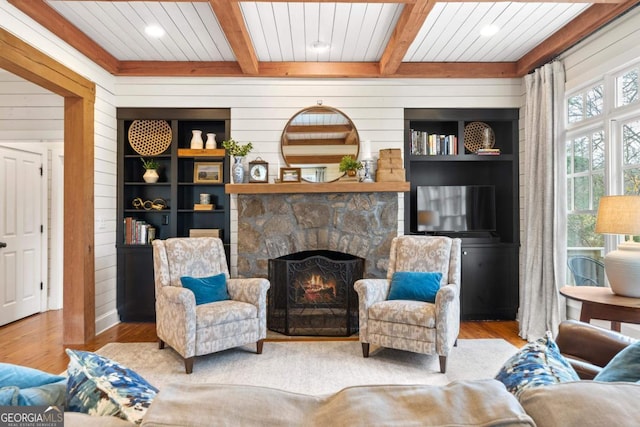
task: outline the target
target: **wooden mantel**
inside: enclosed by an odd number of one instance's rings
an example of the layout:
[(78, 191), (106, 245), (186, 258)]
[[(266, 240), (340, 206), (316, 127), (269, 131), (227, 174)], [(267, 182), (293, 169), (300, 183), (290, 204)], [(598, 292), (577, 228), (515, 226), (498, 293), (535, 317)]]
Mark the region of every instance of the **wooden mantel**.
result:
[(351, 193), (358, 192), (362, 193), (373, 192), (407, 192), (410, 188), (410, 182), (375, 182), (371, 183), (353, 182), (338, 182), (327, 183), (278, 183), (270, 184), (266, 183), (252, 184), (225, 184), (225, 192), (228, 194), (272, 194), (295, 193)]

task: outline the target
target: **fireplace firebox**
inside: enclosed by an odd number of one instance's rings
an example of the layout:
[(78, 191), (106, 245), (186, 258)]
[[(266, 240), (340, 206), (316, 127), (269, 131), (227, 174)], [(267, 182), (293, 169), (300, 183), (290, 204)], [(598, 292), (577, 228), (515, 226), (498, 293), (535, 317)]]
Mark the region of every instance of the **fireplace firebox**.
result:
[(358, 304), (357, 295), (353, 287), (354, 282), (363, 277), (364, 259), (346, 253), (324, 250), (298, 252), (269, 260), (269, 278), (271, 285), (268, 301), (267, 325), (270, 330), (289, 335), (334, 336), (350, 336), (358, 331)]

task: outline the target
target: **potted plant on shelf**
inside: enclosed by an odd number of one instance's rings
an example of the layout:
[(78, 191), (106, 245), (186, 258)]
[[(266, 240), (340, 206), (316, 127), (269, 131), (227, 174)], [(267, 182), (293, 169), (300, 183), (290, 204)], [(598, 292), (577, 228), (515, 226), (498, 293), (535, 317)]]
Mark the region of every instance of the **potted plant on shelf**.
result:
[(242, 163), (244, 157), (249, 154), (253, 147), (251, 141), (246, 144), (239, 144), (236, 140), (230, 139), (222, 142), (223, 147), (226, 149), (229, 155), (234, 157), (234, 163), (231, 169), (234, 183), (242, 183), (244, 179), (244, 169)]
[(145, 172), (143, 176), (144, 181), (148, 183), (155, 183), (158, 181), (159, 177), (157, 170), (159, 167), (159, 162), (155, 159), (152, 158), (150, 159), (141, 158)]
[(347, 156), (342, 157), (341, 161), (339, 165), (339, 171), (346, 172), (349, 177), (354, 177), (357, 171), (363, 168), (362, 162), (358, 161), (348, 154)]

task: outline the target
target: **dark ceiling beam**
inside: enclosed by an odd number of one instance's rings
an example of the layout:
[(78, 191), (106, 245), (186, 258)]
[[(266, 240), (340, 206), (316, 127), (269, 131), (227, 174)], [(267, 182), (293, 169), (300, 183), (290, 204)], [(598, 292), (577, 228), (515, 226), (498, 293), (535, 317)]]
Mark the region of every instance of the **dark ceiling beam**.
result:
[(115, 73), (118, 68), (119, 61), (57, 12), (42, 0), (8, 0), (8, 2), (83, 54), (110, 73)]
[(400, 65), (408, 49), (423, 25), (428, 15), (435, 4), (435, 0), (419, 0), (412, 4), (405, 5), (390, 39), (381, 58), (379, 63), (380, 73), (383, 75), (390, 75), (395, 73)]
[(580, 41), (638, 4), (640, 0), (628, 0), (623, 3), (613, 4), (596, 4), (592, 5), (562, 28), (548, 38), (517, 61), (517, 74), (521, 76), (525, 75), (534, 69), (548, 62)]

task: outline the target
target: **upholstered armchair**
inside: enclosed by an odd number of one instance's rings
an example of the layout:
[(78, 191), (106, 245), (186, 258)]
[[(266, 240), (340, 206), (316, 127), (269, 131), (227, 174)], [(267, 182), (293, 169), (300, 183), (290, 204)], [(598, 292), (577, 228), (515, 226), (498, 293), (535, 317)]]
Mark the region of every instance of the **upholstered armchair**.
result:
[[(257, 346), (257, 353), (261, 354), (266, 333), (266, 295), (270, 285), (268, 279), (258, 278), (230, 278), (223, 245), (219, 238), (203, 237), (199, 238), (172, 238), (153, 241), (153, 250), (156, 302), (156, 328), (161, 350), (167, 344), (184, 358), (186, 373), (192, 373), (194, 357), (211, 353), (255, 342)], [(181, 277), (186, 276), (200, 278), (214, 276), (223, 273), (226, 278), (227, 288), (230, 299), (197, 305), (194, 293), (182, 286)]]
[[(412, 352), (439, 355), (440, 371), (445, 374), (447, 358), (458, 337), (460, 321), (460, 282), (461, 240), (442, 236), (418, 236), (410, 235), (397, 237), (392, 240), (387, 279), (363, 279), (356, 281), (354, 286), (359, 298), (359, 338), (362, 345), (363, 356), (368, 358), (370, 344)], [(436, 280), (435, 303), (404, 299), (387, 300), (394, 272), (441, 272), (442, 276), (439, 286)]]

